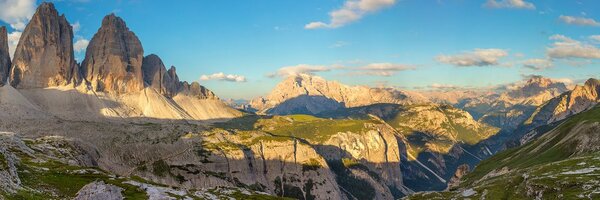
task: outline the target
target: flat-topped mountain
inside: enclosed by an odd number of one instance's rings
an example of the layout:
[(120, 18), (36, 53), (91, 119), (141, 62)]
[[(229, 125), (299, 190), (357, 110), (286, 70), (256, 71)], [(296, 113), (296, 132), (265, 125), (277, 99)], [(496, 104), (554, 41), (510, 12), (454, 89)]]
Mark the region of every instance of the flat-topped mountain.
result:
[(72, 27), (63, 14), (59, 16), (57, 11), (52, 3), (42, 3), (38, 8), (23, 32), (15, 51), (10, 74), (10, 82), (13, 87), (18, 88), (41, 88), (55, 86), (61, 86), (79, 82), (80, 78), (77, 64), (74, 58), (73, 47), (73, 36)]
[(388, 88), (372, 88), (364, 86), (347, 86), (335, 81), (328, 81), (320, 77), (304, 74), (300, 74), (295, 76), (290, 76), (281, 82), (265, 97), (260, 97), (255, 99), (250, 102), (251, 106), (259, 111), (271, 114), (290, 114), (294, 113), (311, 114), (334, 110), (341, 108), (363, 106), (378, 103), (390, 103), (403, 104), (421, 102), (427, 101), (419, 95), (414, 95), (406, 92)]

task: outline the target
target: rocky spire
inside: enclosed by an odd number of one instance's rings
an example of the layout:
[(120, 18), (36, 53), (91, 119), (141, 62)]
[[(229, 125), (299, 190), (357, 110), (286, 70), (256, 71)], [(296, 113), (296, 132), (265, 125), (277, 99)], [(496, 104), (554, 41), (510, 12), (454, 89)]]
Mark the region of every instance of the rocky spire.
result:
[(124, 21), (113, 14), (104, 17), (101, 27), (91, 40), (86, 51), (86, 56), (82, 64), (82, 72), (86, 80), (89, 81), (94, 90), (99, 91), (118, 93), (134, 92), (142, 89), (144, 85), (142, 73), (143, 49), (141, 43), (135, 34), (129, 30)]
[(6, 27), (2, 26), (1, 28), (0, 26), (0, 86), (4, 86), (8, 77), (11, 64), (11, 62), (9, 52), (7, 35), (7, 31)]
[(72, 28), (64, 15), (59, 16), (57, 11), (52, 3), (45, 2), (40, 4), (28, 25), (23, 32), (15, 52), (10, 73), (10, 83), (16, 88), (42, 88), (52, 86), (66, 85), (79, 80), (77, 64), (74, 58), (72, 41), (73, 37)]
[(162, 93), (163, 95), (171, 97), (175, 95), (179, 90), (181, 83), (180, 83), (175, 71), (175, 68), (173, 67), (167, 71), (162, 60), (158, 56), (154, 54), (150, 54), (143, 59), (142, 69), (144, 77), (144, 81), (148, 86), (156, 89)]

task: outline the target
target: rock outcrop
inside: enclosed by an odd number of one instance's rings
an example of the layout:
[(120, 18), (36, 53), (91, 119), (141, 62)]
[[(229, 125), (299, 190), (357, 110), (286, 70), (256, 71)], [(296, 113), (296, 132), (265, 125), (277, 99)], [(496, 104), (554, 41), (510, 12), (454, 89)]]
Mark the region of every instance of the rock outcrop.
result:
[(8, 42), (7, 30), (5, 26), (1, 26), (3, 27), (0, 27), (0, 86), (1, 86), (5, 85), (9, 74), (9, 70), (11, 66), (11, 62), (9, 53)]
[(320, 77), (304, 74), (300, 74), (295, 76), (290, 76), (276, 86), (269, 95), (255, 99), (250, 102), (251, 106), (259, 111), (271, 114), (293, 114), (297, 113), (308, 114), (316, 114), (321, 112), (334, 110), (339, 108), (363, 106), (378, 103), (391, 103), (402, 104), (423, 102), (428, 101), (423, 97), (402, 91), (389, 88), (372, 88), (364, 86), (356, 86), (352, 87), (333, 81), (328, 81)]
[(152, 54), (147, 56), (143, 60), (142, 69), (144, 77), (144, 82), (150, 87), (155, 89), (165, 96), (171, 97), (175, 95), (179, 91), (181, 84), (175, 70), (175, 67), (173, 66), (167, 71), (165, 66), (161, 59), (156, 54)]
[(173, 97), (179, 94), (194, 97), (201, 99), (219, 99), (213, 92), (196, 82), (189, 83), (185, 82), (180, 82), (179, 78), (176, 72), (176, 68), (172, 65), (168, 71), (160, 58), (160, 57), (154, 54), (152, 54), (145, 57), (144, 58), (142, 66), (144, 81), (148, 86), (158, 91), (162, 94), (168, 97)]
[(82, 71), (86, 80), (90, 82), (92, 90), (120, 94), (130, 92), (138, 92), (144, 88), (142, 72), (143, 48), (140, 41), (134, 33), (130, 31), (123, 20), (111, 13), (103, 19), (101, 27), (91, 40), (86, 51), (86, 56), (82, 64)]
[(14, 54), (10, 76), (10, 82), (13, 87), (18, 88), (43, 88), (53, 86), (67, 85), (71, 83), (75, 83), (80, 80), (78, 68), (74, 58), (73, 49), (73, 35), (72, 28), (64, 15), (59, 16), (57, 11), (52, 3), (45, 2), (40, 5), (22, 34), (18, 45)]
[(107, 184), (101, 181), (96, 181), (86, 185), (78, 191), (77, 196), (73, 200), (96, 200), (100, 199), (107, 200), (120, 200), (125, 199), (121, 193), (123, 189), (119, 187), (113, 185)]

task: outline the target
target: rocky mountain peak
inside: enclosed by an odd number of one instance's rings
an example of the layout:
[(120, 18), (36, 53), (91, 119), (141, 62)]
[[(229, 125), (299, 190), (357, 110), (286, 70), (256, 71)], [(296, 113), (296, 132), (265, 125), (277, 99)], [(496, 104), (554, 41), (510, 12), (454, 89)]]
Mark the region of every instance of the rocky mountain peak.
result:
[(402, 104), (420, 102), (425, 102), (426, 100), (417, 97), (406, 92), (388, 88), (372, 88), (365, 86), (348, 86), (335, 81), (329, 81), (321, 77), (307, 74), (297, 74), (299, 75), (289, 76), (281, 82), (265, 97), (260, 97), (251, 101), (250, 103), (252, 107), (264, 112), (275, 114), (292, 114), (296, 113), (311, 114), (316, 114), (320, 112), (334, 110), (344, 107), (355, 107), (369, 105), (377, 103), (389, 103)]
[(547, 100), (564, 92), (568, 91), (568, 89), (564, 83), (555, 81), (551, 79), (540, 76), (533, 76), (527, 80), (525, 84), (521, 86), (511, 90), (506, 93), (506, 95), (514, 100), (519, 100), (525, 98), (536, 98), (543, 97), (540, 101), (542, 102)]
[(555, 82), (551, 80), (553, 79), (546, 78), (542, 76), (532, 76), (529, 80), (528, 78), (526, 85), (534, 85), (540, 87), (547, 87)]
[(173, 66), (168, 72), (163, 62), (160, 57), (154, 54), (150, 54), (144, 58), (142, 65), (143, 74), (145, 83), (151, 87), (157, 89), (162, 94), (171, 97), (175, 95), (181, 89), (181, 85), (175, 71)]
[(64, 15), (59, 16), (57, 11), (52, 3), (43, 2), (38, 8), (23, 32), (18, 45), (14, 54), (10, 76), (10, 83), (16, 88), (41, 88), (55, 86), (66, 85), (80, 80), (78, 68), (74, 58), (73, 47), (72, 41), (73, 37), (72, 27)]
[(600, 88), (600, 80), (592, 78), (591, 78), (587, 80), (584, 85), (591, 88)]
[(82, 70), (85, 77), (90, 83), (93, 90), (115, 93), (139, 92), (144, 87), (142, 74), (143, 48), (140, 41), (134, 33), (130, 31), (122, 19), (113, 14), (110, 14), (103, 18), (102, 25), (93, 37), (88, 45), (85, 58), (82, 64)]
[(1, 26), (3, 27), (0, 27), (0, 86), (2, 86), (5, 84), (9, 74), (9, 70), (11, 65), (10, 55), (9, 54), (7, 30), (5, 26)]

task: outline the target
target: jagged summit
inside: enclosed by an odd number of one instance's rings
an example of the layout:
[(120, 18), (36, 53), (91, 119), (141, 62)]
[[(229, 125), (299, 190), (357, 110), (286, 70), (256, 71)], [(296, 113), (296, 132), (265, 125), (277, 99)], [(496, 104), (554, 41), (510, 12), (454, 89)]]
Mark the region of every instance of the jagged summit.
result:
[(73, 36), (72, 27), (64, 15), (59, 16), (57, 11), (52, 3), (43, 2), (37, 9), (35, 13), (23, 32), (18, 45), (14, 54), (10, 76), (11, 85), (16, 88), (40, 88), (65, 85), (76, 83), (80, 80), (78, 68), (73, 53)]
[(3, 27), (0, 27), (0, 86), (3, 86), (6, 82), (8, 77), (11, 64), (10, 56), (9, 54), (8, 41), (7, 30), (5, 26), (1, 26)]
[[(525, 84), (515, 89), (511, 90), (506, 93), (508, 97), (515, 99), (524, 98), (541, 98), (535, 96), (543, 96), (540, 100), (534, 103), (538, 103), (549, 100), (544, 97), (552, 96), (556, 96), (564, 92), (569, 91), (564, 83), (555, 81), (549, 78), (546, 78), (542, 76), (533, 76), (527, 80)], [(547, 95), (543, 94), (548, 92), (553, 94)]]
[(389, 88), (372, 88), (365, 86), (348, 86), (335, 81), (327, 81), (321, 77), (305, 74), (300, 74), (288, 77), (281, 82), (265, 97), (260, 97), (249, 102), (253, 108), (269, 113), (276, 114), (289, 114), (294, 113), (315, 114), (320, 112), (333, 110), (345, 107), (354, 107), (368, 105), (378, 103), (393, 103), (402, 104), (420, 102), (425, 102), (426, 100), (402, 91)]
[(119, 94), (139, 91), (144, 88), (142, 73), (143, 48), (141, 42), (134, 33), (130, 31), (122, 19), (113, 14), (104, 17), (102, 24), (98, 31), (91, 40), (86, 51), (86, 56), (82, 64), (82, 71), (84, 76), (90, 83), (92, 88), (96, 91), (100, 91)]

